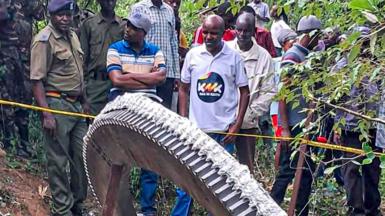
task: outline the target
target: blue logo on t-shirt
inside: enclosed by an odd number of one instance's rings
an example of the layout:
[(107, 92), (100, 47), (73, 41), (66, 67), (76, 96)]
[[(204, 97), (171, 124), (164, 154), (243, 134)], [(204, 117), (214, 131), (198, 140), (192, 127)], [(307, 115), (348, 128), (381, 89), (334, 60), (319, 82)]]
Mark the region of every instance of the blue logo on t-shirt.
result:
[(218, 73), (212, 72), (208, 72), (200, 77), (198, 80), (197, 85), (197, 94), (199, 98), (203, 101), (208, 103), (212, 103), (217, 101), (223, 96), (225, 85), (224, 87), (224, 82), (222, 78)]

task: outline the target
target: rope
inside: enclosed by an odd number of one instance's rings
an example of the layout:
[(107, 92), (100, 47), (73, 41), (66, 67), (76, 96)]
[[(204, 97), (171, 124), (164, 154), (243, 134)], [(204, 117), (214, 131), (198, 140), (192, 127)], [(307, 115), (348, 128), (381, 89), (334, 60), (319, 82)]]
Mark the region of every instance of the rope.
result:
[[(223, 132), (216, 132), (214, 133), (225, 135), (239, 136), (248, 137), (262, 138), (275, 140), (286, 141), (299, 141), (303, 144), (309, 145), (310, 146), (339, 151), (353, 153), (359, 155), (365, 155), (366, 153), (361, 149), (354, 148), (338, 145), (313, 141), (302, 138), (280, 137), (273, 136), (269, 136), (254, 134), (229, 133)], [(94, 119), (96, 116), (83, 113), (70, 112), (66, 111), (58, 110), (47, 108), (31, 105), (16, 102), (0, 99), (0, 105), (6, 105), (19, 107), (32, 110), (46, 112), (50, 112), (50, 113), (63, 115), (75, 117), (88, 118)], [(373, 152), (377, 157), (381, 157), (381, 156), (385, 157), (385, 153)]]

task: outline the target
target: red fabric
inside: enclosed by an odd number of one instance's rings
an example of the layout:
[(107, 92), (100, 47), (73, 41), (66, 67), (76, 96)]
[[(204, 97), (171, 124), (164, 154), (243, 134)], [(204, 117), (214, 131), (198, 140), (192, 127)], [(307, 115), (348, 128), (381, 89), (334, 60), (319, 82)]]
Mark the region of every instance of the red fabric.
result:
[(276, 52), (273, 41), (271, 35), (271, 33), (267, 30), (263, 28), (260, 28), (256, 27), (256, 32), (255, 37), (258, 44), (259, 45), (267, 50), (273, 58), (276, 57)]
[(236, 35), (235, 30), (232, 30), (229, 29), (225, 30), (222, 40), (223, 39), (225, 41), (231, 41), (235, 39), (236, 37)]
[[(200, 26), (195, 30), (193, 38), (193, 44), (203, 44), (203, 37), (202, 26)], [(230, 41), (235, 39), (236, 37), (236, 35), (235, 30), (227, 29), (227, 31), (226, 29), (222, 38), (225, 41)]]
[(272, 117), (271, 115), (273, 128), (275, 132), (275, 136), (278, 137), (282, 136), (281, 135), (282, 127), (278, 125), (278, 115), (274, 114), (276, 115), (272, 115)]
[(195, 31), (193, 37), (192, 43), (195, 44), (203, 44), (203, 37), (202, 30), (202, 26), (199, 26)]

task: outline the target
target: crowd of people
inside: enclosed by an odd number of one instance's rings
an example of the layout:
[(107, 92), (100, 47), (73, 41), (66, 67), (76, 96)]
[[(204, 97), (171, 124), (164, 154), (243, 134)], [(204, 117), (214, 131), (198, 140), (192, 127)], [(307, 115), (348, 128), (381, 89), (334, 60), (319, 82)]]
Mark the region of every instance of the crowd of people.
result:
[[(209, 14), (205, 14), (201, 25), (195, 30), (190, 47), (181, 27), (183, 23), (179, 15), (180, 0), (142, 0), (130, 7), (129, 15), (125, 20), (114, 13), (117, 0), (97, 0), (101, 11), (78, 22), (74, 23), (74, 16), (79, 10), (74, 0), (52, 0), (48, 1), (49, 23), (32, 39), (32, 19), (43, 20), (42, 7), (40, 1), (14, 1), (23, 4), (30, 4), (33, 10), (17, 11), (8, 1), (0, 0), (0, 71), (0, 98), (32, 104), (32, 94), (37, 106), (73, 112), (83, 112), (97, 115), (108, 102), (125, 93), (142, 93), (171, 110), (176, 90), (178, 93), (176, 112), (189, 119), (232, 154), (253, 173), (257, 138), (229, 135), (232, 133), (274, 135), (285, 137), (295, 137), (303, 132), (305, 125), (299, 124), (310, 117), (306, 111), (312, 104), (304, 98), (298, 88), (291, 90), (299, 95), (298, 102), (282, 100), (274, 101), (278, 91), (279, 83), (290, 86), (290, 80), (297, 71), (291, 66), (305, 63), (310, 52), (321, 52), (347, 38), (334, 31), (325, 31), (319, 18), (312, 15), (302, 17), (294, 30), (290, 27), (286, 14), (275, 5), (270, 9), (269, 5), (260, 0), (255, 0), (241, 7), (237, 14), (231, 13), (229, 1), (221, 4)], [(56, 216), (84, 215), (83, 203), (87, 196), (87, 184), (83, 165), (82, 152), (83, 138), (89, 126), (84, 119), (41, 112), (49, 184), (53, 202), (51, 213)], [(379, 208), (381, 199), (378, 187), (380, 176), (379, 158), (375, 158), (372, 163), (360, 166), (352, 162), (345, 163), (340, 171), (339, 183), (345, 188), (349, 215), (381, 215)], [(2, 147), (9, 149), (16, 137), (20, 138), (16, 148), (19, 156), (30, 157), (28, 138), (28, 112), (10, 107), (2, 107), (1, 124), (2, 135), (1, 139)], [(292, 157), (294, 149), (289, 142), (281, 141), (277, 150), (277, 161), (279, 169), (270, 194), (279, 205), (283, 202), (288, 185), (293, 182), (299, 154)], [(158, 174), (142, 168), (140, 176), (140, 212), (146, 216), (157, 215), (155, 195), (158, 185)], [(334, 143), (350, 147), (361, 148), (360, 133), (354, 130), (358, 123), (358, 117), (339, 110), (333, 122), (345, 117), (347, 123), (342, 125), (341, 133), (334, 132)], [(296, 215), (308, 215), (310, 195), (314, 178), (314, 161), (306, 155), (296, 207)], [(171, 215), (182, 216), (191, 214), (193, 198), (179, 187), (176, 191), (177, 199)], [(368, 80), (364, 83), (352, 89), (346, 100), (364, 92), (367, 100), (379, 92), (379, 85)], [(347, 57), (341, 57), (330, 73), (337, 72), (347, 65)], [(353, 29), (363, 38), (371, 33), (370, 28), (362, 26)], [(381, 150), (376, 145), (376, 126), (369, 130), (372, 138), (371, 147), (375, 150)], [(375, 111), (379, 109), (379, 101), (368, 100), (364, 106)], [(272, 139), (263, 139), (264, 147), (273, 148)], [(270, 32), (266, 27), (268, 22), (272, 22)], [(289, 68), (288, 72), (280, 75), (280, 71)], [(347, 158), (353, 157), (348, 153), (342, 153)], [(370, 46), (366, 40), (361, 47)], [(351, 111), (358, 108), (351, 104)], [(363, 50), (361, 55), (368, 55)]]

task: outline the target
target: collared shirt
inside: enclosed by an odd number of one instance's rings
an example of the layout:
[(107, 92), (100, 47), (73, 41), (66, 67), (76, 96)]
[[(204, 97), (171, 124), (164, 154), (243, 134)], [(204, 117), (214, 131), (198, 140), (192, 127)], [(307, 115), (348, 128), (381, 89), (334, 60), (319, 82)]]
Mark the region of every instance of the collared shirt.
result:
[(122, 39), (124, 34), (124, 23), (121, 18), (115, 16), (113, 20), (109, 20), (103, 17), (101, 13), (86, 19), (83, 23), (81, 27), (80, 40), (82, 48), (85, 54), (85, 74), (87, 78), (91, 73), (98, 73), (105, 72), (106, 68), (106, 58), (108, 47), (113, 43)]
[(260, 46), (253, 39), (253, 46), (247, 51), (243, 51), (240, 49), (236, 38), (235, 40), (227, 43), (229, 47), (233, 49), (238, 52), (241, 56), (244, 62), (247, 75), (248, 79), (248, 83), (250, 92), (250, 96), (248, 108), (245, 115), (243, 123), (241, 128), (244, 129), (256, 128), (258, 124), (258, 118), (266, 114), (268, 114), (270, 105), (274, 96), (276, 95), (277, 91), (276, 86), (274, 82), (274, 69), (273, 60), (269, 53), (265, 49)]
[(248, 86), (248, 82), (244, 67), (243, 61), (240, 55), (235, 51), (228, 47), (228, 45), (224, 44), (222, 50), (214, 56), (208, 52), (205, 45), (198, 46), (192, 49), (187, 53), (181, 75), (181, 82), (191, 84), (190, 97), (189, 116), (190, 120), (194, 122), (205, 132), (226, 131), (230, 125), (236, 120), (236, 115), (238, 107), (238, 88)]
[(180, 78), (179, 60), (178, 47), (178, 40), (177, 35), (175, 29), (175, 19), (173, 9), (168, 5), (164, 3), (159, 8), (152, 3), (151, 0), (142, 0), (132, 6), (132, 13), (136, 12), (143, 13), (147, 14), (150, 18), (152, 23), (150, 31), (146, 34), (146, 41), (150, 42), (156, 45), (161, 49), (165, 56), (167, 69), (167, 78)]
[[(142, 50), (138, 53), (130, 47), (127, 41), (121, 40), (111, 45), (108, 50), (107, 57), (107, 73), (117, 69), (123, 73), (150, 73), (155, 66), (161, 68), (161, 67), (165, 68), (165, 62), (163, 54), (157, 46), (153, 44), (145, 42)], [(144, 89), (140, 90), (136, 89), (124, 89), (124, 91), (137, 92), (143, 92), (156, 93), (155, 85), (152, 89)], [(123, 90), (118, 88), (112, 88), (111, 93), (118, 90)]]
[(82, 66), (83, 62), (83, 52), (81, 48), (79, 40), (75, 32), (70, 31), (67, 37), (56, 30), (50, 22), (48, 26), (47, 26), (36, 35), (32, 43), (31, 56), (31, 72), (30, 76), (31, 80), (42, 80), (46, 91), (56, 91), (72, 95), (81, 95), (84, 89), (83, 78), (83, 70)]
[[(261, 1), (261, 2), (257, 4), (253, 2), (252, 2), (247, 5), (251, 7), (254, 9), (255, 13), (259, 15), (261, 17), (265, 18), (269, 18), (270, 20), (270, 13), (269, 6), (265, 3)], [(264, 21), (257, 18), (257, 15), (255, 18), (255, 23), (256, 27), (264, 27), (265, 23)]]
[[(302, 90), (297, 88), (297, 89), (292, 90), (296, 93), (294, 94), (300, 95), (297, 100), (298, 100), (299, 104), (297, 107), (293, 108), (293, 106), (296, 101), (292, 101), (287, 104), (288, 110), (288, 125), (290, 126), (294, 126), (299, 123), (304, 119), (307, 118), (307, 113), (303, 111), (305, 110), (303, 109), (309, 108), (307, 103), (305, 99), (301, 94)], [(281, 63), (281, 68), (296, 64), (298, 64), (304, 62), (306, 58), (310, 51), (306, 48), (297, 43), (296, 43), (283, 55)]]

